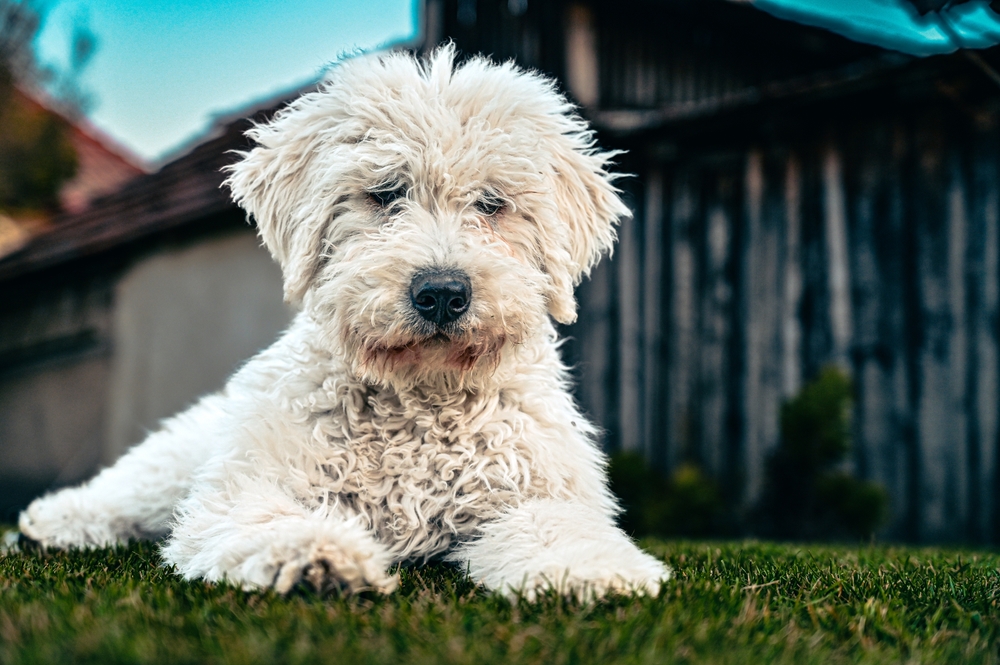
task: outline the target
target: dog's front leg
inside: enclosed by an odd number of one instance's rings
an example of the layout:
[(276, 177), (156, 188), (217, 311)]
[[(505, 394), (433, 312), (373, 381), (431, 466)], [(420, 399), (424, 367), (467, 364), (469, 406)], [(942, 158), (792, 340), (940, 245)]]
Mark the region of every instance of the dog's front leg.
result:
[(466, 568), (474, 579), (488, 587), (509, 595), (523, 594), (533, 600), (539, 592), (549, 589), (583, 598), (599, 597), (612, 592), (658, 593), (661, 584), (669, 578), (671, 572), (663, 563), (642, 551), (603, 513), (581, 503), (549, 499), (535, 499), (509, 510), (503, 517), (482, 525), (477, 539), (458, 546), (448, 558)]
[(336, 590), (352, 592), (371, 590), (387, 593), (395, 589), (399, 578), (386, 572), (392, 560), (387, 550), (361, 522), (332, 510), (306, 508), (272, 482), (239, 477), (227, 479), (224, 488), (200, 490), (181, 503), (174, 530), (162, 550), (166, 563), (171, 564), (187, 579), (224, 580), (249, 588), (273, 588), (280, 593), (286, 593), (298, 585), (308, 586), (321, 594)]

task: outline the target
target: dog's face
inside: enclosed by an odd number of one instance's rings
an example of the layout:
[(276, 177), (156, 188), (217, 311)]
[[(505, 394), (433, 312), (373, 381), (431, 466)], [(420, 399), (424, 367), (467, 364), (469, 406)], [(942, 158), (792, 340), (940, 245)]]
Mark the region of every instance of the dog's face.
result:
[(566, 323), (575, 319), (574, 286), (615, 240), (614, 223), (629, 212), (617, 195), (606, 167), (611, 154), (594, 151), (591, 133), (550, 81), (507, 64), (498, 66), (480, 58), (455, 66), (453, 49), (444, 46), (423, 62), (401, 53), (357, 58), (340, 65), (319, 91), (305, 95), (248, 134), (259, 144), (234, 165), (227, 181), (237, 201), (256, 219), (262, 238), (284, 271), (286, 300), (302, 303), (330, 336), (332, 345), (345, 352), (359, 376), (375, 382), (406, 383), (464, 379), (493, 371), (504, 350), (543, 330), (547, 315)]

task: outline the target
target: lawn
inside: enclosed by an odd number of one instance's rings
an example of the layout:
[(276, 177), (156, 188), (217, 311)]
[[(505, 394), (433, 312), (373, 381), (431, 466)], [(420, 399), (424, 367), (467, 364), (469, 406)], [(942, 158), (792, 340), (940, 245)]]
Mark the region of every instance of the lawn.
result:
[(307, 593), (286, 597), (181, 581), (159, 566), (155, 547), (149, 544), (93, 552), (0, 555), (0, 663), (91, 663), (148, 662), (179, 663), (470, 663), (729, 663), (898, 663), (996, 663), (1000, 644), (1000, 555), (982, 552), (894, 547), (809, 546), (752, 542), (643, 542), (644, 546), (667, 561), (678, 573), (658, 598), (617, 598), (586, 605), (551, 596), (535, 603), (509, 601), (479, 590), (460, 572), (443, 566), (403, 569), (401, 589), (395, 595), (320, 598)]

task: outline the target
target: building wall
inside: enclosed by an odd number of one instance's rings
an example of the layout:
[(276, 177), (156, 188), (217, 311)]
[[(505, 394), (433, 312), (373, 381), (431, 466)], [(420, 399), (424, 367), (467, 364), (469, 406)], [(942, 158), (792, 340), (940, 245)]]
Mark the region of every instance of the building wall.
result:
[(105, 279), (93, 278), (47, 290), (28, 300), (0, 307), (0, 520), (10, 518), (12, 508), (48, 487), (80, 480), (90, 473), (98, 462), (105, 430), (104, 405), (109, 369), (110, 285)]
[(827, 363), (838, 364), (852, 374), (856, 396), (852, 469), (860, 477), (880, 481), (889, 492), (892, 519), (885, 536), (921, 541), (1000, 541), (1000, 428), (1000, 317), (998, 313), (1000, 237), (1000, 117), (986, 117), (973, 127), (949, 105), (925, 103), (899, 115), (805, 116), (817, 125), (808, 131), (773, 131), (764, 140), (749, 129), (711, 148), (681, 145), (674, 154), (638, 140), (626, 168), (639, 175), (626, 192), (637, 215), (623, 224), (614, 259), (603, 264), (580, 290), (581, 320), (572, 330), (583, 404), (607, 430), (609, 447), (642, 451), (667, 470), (682, 461), (696, 462), (718, 479), (739, 505), (749, 508), (761, 493), (766, 457), (779, 444), (779, 406)]
[(0, 310), (0, 519), (12, 519), (15, 510), (42, 491), (83, 480), (138, 441), (162, 419), (193, 403), (200, 395), (219, 389), (237, 366), (275, 340), (294, 314), (282, 301), (281, 273), (250, 229), (240, 230), (191, 240), (186, 244), (162, 248), (138, 258), (125, 272), (103, 273), (71, 285), (42, 291), (19, 306)]
[(294, 312), (283, 303), (280, 270), (252, 232), (241, 231), (183, 248), (158, 254), (133, 267), (116, 286), (112, 328), (115, 344), (109, 387), (107, 437), (102, 459), (109, 464), (129, 446), (140, 441), (161, 420), (191, 405), (198, 397), (222, 388), (227, 378), (247, 359), (273, 342), (290, 321)]

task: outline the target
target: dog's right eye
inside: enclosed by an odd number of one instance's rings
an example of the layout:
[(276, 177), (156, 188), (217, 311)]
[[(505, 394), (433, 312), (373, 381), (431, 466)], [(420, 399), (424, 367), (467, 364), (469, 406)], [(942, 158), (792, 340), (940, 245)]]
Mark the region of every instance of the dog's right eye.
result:
[(398, 200), (406, 197), (406, 189), (403, 185), (392, 189), (374, 190), (368, 192), (369, 198), (382, 208), (386, 208), (390, 206)]

